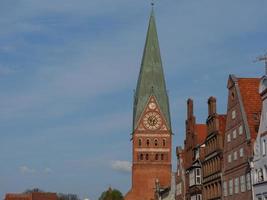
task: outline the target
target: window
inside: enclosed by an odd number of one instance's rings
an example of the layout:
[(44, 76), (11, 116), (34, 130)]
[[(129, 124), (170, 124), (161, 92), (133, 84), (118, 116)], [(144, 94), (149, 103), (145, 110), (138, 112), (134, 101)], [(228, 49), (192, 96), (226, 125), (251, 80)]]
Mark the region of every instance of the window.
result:
[(196, 168), (196, 184), (201, 184), (201, 169), (200, 168)]
[(191, 186), (195, 185), (195, 177), (194, 170), (191, 170), (189, 173), (189, 185)]
[(241, 192), (245, 192), (246, 188), (245, 181), (245, 176), (244, 175), (240, 177), (240, 182)]
[(233, 132), (233, 139), (235, 139), (237, 135), (237, 133), (236, 128)]
[(166, 145), (166, 139), (163, 139), (163, 147), (167, 146)]
[(138, 142), (138, 146), (141, 147), (142, 145), (142, 139), (139, 139)]
[(227, 195), (227, 183), (228, 182), (224, 181), (223, 186), (223, 193), (226, 198)]
[(228, 163), (231, 163), (232, 161), (232, 155), (230, 153), (228, 156)]
[(251, 178), (250, 173), (247, 173), (246, 176), (246, 182), (247, 190), (251, 190)]
[(177, 195), (181, 195), (182, 193), (182, 184), (180, 182), (178, 185), (177, 183), (177, 188), (176, 193)]
[(238, 153), (240, 153), (240, 157), (243, 157), (244, 155), (244, 149), (242, 148), (240, 148), (240, 152)]
[(233, 180), (231, 180), (233, 179), (229, 180), (229, 195), (232, 195), (233, 193)]
[(155, 155), (155, 160), (158, 160), (158, 154)]
[(150, 155), (146, 154), (146, 160), (149, 160), (149, 156)]
[(158, 146), (158, 140), (156, 138), (154, 141), (154, 145), (157, 146)]
[(258, 182), (260, 182), (264, 181), (263, 172), (262, 168), (261, 170), (260, 168), (257, 172), (258, 180)]
[(140, 160), (143, 160), (143, 154), (140, 155)]
[(146, 141), (146, 145), (149, 146), (150, 144), (150, 140), (148, 138)]
[(161, 154), (161, 160), (164, 160), (164, 154)]
[(239, 178), (237, 178), (239, 177), (235, 178), (235, 194), (239, 193)]
[(230, 142), (231, 142), (231, 134), (228, 134), (227, 137), (227, 141)]
[(265, 156), (266, 154), (266, 140), (264, 139), (262, 139), (262, 155)]
[(237, 160), (237, 151), (235, 151), (234, 154), (234, 160)]
[(197, 194), (197, 200), (202, 200), (202, 195), (201, 194)]
[(239, 127), (239, 135), (242, 135), (243, 133), (243, 126), (241, 124)]
[(236, 117), (236, 111), (234, 109), (232, 112), (232, 119), (235, 119)]

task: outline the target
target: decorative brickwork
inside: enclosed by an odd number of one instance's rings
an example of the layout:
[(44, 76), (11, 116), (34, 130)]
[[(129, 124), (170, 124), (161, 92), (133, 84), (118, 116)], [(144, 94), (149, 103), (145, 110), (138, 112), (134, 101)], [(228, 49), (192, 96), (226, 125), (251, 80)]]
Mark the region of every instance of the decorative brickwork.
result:
[(203, 200), (218, 199), (222, 199), (222, 183), (221, 179), (222, 175), (223, 151), (223, 142), (225, 129), (225, 125), (226, 115), (218, 115), (216, 111), (216, 100), (214, 97), (210, 97), (208, 101), (208, 109), (207, 128), (207, 137), (205, 141), (205, 157), (202, 162), (203, 178)]

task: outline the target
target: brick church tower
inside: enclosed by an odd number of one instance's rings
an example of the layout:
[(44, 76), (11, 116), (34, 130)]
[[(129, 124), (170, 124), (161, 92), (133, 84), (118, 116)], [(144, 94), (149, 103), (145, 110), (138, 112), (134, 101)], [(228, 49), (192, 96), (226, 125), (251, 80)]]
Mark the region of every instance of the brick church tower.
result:
[(133, 115), (132, 152), (132, 187), (125, 197), (126, 200), (149, 200), (154, 199), (155, 185), (156, 180), (159, 183), (161, 188), (166, 188), (171, 186), (171, 166), (172, 136), (168, 97), (166, 89), (158, 39), (154, 14), (153, 8), (150, 17), (143, 57), (135, 94), (134, 98)]

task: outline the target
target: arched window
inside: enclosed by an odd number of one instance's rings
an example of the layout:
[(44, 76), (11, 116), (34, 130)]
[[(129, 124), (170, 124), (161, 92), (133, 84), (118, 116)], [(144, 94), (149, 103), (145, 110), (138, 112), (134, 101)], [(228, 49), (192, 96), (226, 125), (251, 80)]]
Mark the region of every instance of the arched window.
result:
[(143, 160), (143, 154), (140, 154), (140, 160)]
[(149, 146), (150, 144), (150, 140), (148, 138), (146, 141), (146, 145)]
[(158, 160), (158, 154), (155, 155), (155, 160)]
[(146, 154), (146, 160), (149, 160), (149, 156), (150, 155)]
[(164, 160), (164, 154), (161, 154), (161, 160)]
[(158, 139), (155, 139), (154, 141), (154, 145), (157, 146), (158, 146)]
[(141, 147), (142, 145), (142, 141), (141, 137), (138, 141), (138, 146)]
[(166, 145), (166, 139), (163, 139), (163, 147), (167, 146)]

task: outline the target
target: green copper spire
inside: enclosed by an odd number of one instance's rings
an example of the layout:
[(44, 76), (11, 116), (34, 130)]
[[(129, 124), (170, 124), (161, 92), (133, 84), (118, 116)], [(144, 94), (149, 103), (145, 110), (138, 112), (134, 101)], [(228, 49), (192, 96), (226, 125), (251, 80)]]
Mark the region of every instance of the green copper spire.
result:
[(133, 129), (135, 129), (137, 125), (139, 119), (151, 95), (154, 95), (160, 107), (161, 112), (164, 116), (168, 126), (168, 129), (171, 129), (170, 115), (169, 110), (169, 103), (166, 88), (161, 58), (159, 45), (156, 27), (154, 12), (152, 7), (149, 23), (143, 55), (139, 76), (136, 89), (134, 102), (133, 123)]

